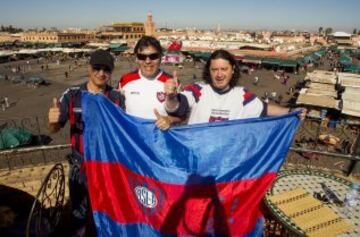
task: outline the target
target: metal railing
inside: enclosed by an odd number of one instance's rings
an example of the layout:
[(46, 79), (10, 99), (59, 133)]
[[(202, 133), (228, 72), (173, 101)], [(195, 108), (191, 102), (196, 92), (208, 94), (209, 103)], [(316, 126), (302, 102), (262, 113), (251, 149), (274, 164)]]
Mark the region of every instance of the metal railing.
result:
[[(0, 170), (5, 169), (10, 170), (18, 168), (33, 166), (43, 165), (60, 162), (66, 160), (66, 155), (70, 152), (69, 137), (69, 129), (67, 126), (59, 132), (55, 134), (49, 134), (47, 127), (47, 118), (36, 116), (34, 117), (4, 119), (0, 119), (0, 131), (5, 128), (18, 128), (25, 129), (32, 133), (32, 137), (28, 143), (22, 146), (4, 150), (0, 150)], [(0, 135), (1, 142), (3, 142), (5, 138)]]
[[(300, 156), (311, 160), (312, 156), (321, 157), (334, 157), (346, 160), (350, 163), (347, 171), (348, 175), (355, 168), (356, 162), (360, 160), (360, 154), (356, 153), (354, 146), (360, 134), (360, 126), (346, 123), (334, 124), (330, 127), (324, 124), (323, 120), (310, 118), (306, 118), (300, 126), (295, 136), (294, 140), (290, 149), (292, 153), (296, 153)], [(59, 160), (59, 158), (55, 158), (59, 152), (69, 151), (69, 130), (68, 125), (58, 133), (54, 134), (50, 134), (47, 130), (47, 117), (29, 117), (27, 118), (17, 118), (2, 120), (0, 118), (0, 128), (11, 127), (23, 128), (31, 131), (35, 139), (35, 146), (0, 151), (0, 169), (4, 167), (15, 167), (21, 164), (29, 164), (39, 162), (45, 163), (48, 161)], [(331, 144), (327, 141), (320, 138), (329, 136), (336, 140), (336, 144)], [(28, 153), (33, 153), (31, 158), (26, 157)], [(33, 157), (42, 157), (37, 159)], [(33, 155), (36, 153), (40, 155)], [(16, 160), (14, 157), (18, 157)]]

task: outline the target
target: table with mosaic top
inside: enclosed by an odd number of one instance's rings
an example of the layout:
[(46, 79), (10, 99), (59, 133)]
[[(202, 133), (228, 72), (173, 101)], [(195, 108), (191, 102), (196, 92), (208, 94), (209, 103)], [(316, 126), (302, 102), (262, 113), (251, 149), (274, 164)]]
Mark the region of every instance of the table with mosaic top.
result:
[[(286, 170), (280, 172), (272, 186), (266, 195), (264, 199), (265, 204), (272, 216), (286, 228), (286, 232), (291, 234), (286, 234), (286, 236), (307, 236), (303, 230), (302, 230), (273, 203), (269, 200), (272, 196), (290, 191), (298, 188), (302, 188), (308, 193), (312, 195), (316, 192), (320, 194), (324, 192), (320, 184), (324, 183), (333, 190), (340, 200), (344, 200), (346, 192), (350, 189), (350, 182), (346, 180), (320, 171), (300, 170)], [(341, 237), (360, 237), (360, 203), (358, 202), (356, 206), (350, 209), (342, 206), (327, 203), (326, 206), (333, 210), (336, 214), (352, 225), (352, 230), (341, 234)]]

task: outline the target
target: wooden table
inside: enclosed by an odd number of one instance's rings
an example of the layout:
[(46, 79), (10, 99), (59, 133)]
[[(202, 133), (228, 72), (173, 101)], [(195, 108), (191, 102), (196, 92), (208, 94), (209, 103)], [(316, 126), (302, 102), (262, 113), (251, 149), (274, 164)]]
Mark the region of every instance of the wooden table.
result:
[[(312, 195), (316, 192), (320, 193), (324, 193), (320, 183), (324, 183), (334, 191), (340, 200), (344, 200), (346, 192), (349, 190), (350, 182), (344, 179), (318, 171), (302, 170), (296, 170), (288, 171), (286, 170), (279, 173), (273, 185), (264, 198), (264, 202), (272, 217), (283, 226), (284, 233), (276, 233), (280, 236), (306, 236), (305, 232), (301, 229), (274, 204), (269, 199), (271, 196), (293, 190), (297, 188), (302, 188), (308, 193)], [(326, 204), (326, 206), (333, 210), (337, 215), (344, 219), (353, 226), (353, 230), (339, 235), (343, 237), (360, 236), (360, 200), (357, 205), (351, 209), (351, 215), (346, 214), (346, 208), (332, 204)]]

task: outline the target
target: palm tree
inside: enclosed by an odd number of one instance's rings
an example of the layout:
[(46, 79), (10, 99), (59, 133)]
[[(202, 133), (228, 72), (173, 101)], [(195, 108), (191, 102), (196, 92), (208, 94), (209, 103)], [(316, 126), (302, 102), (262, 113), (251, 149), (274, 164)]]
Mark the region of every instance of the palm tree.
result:
[(318, 30), (319, 36), (321, 34), (322, 36), (323, 32), (323, 27), (321, 25)]
[(330, 27), (329, 27), (325, 29), (325, 35), (330, 35), (333, 31), (334, 30)]

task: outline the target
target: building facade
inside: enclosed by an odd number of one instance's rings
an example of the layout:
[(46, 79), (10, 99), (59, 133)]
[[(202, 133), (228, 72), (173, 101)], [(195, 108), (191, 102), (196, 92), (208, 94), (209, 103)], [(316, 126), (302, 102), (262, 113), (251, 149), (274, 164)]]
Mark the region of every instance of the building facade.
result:
[(25, 42), (40, 43), (84, 43), (93, 41), (95, 39), (95, 35), (94, 33), (74, 32), (25, 32), (21, 34), (21, 41)]
[(137, 22), (125, 22), (121, 23), (114, 23), (110, 26), (106, 26), (102, 28), (102, 30), (98, 33), (97, 37), (101, 40), (109, 41), (114, 40), (118, 40), (135, 41), (139, 39), (145, 34), (144, 25), (143, 23)]
[(4, 32), (1, 32), (0, 35), (0, 43), (14, 43), (16, 41), (20, 41), (21, 38), (19, 34), (12, 34)]
[(352, 38), (352, 34), (350, 34), (343, 32), (336, 32), (328, 36), (330, 41), (335, 43), (339, 46), (351, 46), (353, 45)]

